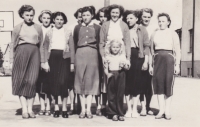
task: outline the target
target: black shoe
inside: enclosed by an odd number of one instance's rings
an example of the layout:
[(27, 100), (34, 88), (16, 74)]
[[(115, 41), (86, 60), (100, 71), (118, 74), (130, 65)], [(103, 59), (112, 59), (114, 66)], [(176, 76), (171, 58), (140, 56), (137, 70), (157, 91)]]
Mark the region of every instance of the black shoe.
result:
[(170, 115), (166, 115), (165, 113), (164, 118), (167, 120), (171, 120), (171, 116)]
[(118, 116), (116, 115), (115, 114), (112, 118), (113, 121), (118, 121)]
[(124, 116), (119, 116), (118, 119), (120, 121), (125, 121)]
[(159, 115), (155, 116), (155, 119), (161, 119), (165, 117), (165, 115), (163, 114), (161, 115), (157, 116)]
[(60, 113), (59, 111), (55, 111), (53, 115), (55, 117), (53, 118), (58, 118)]
[(68, 114), (67, 111), (63, 111), (62, 114), (63, 119), (64, 118), (68, 118)]

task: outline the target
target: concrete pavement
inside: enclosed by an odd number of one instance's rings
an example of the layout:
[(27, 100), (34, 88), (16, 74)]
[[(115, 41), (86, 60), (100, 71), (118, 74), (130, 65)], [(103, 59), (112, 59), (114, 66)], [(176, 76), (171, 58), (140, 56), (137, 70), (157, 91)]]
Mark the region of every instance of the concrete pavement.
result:
[[(124, 122), (114, 122), (104, 117), (99, 117), (95, 115), (93, 119), (79, 119), (77, 115), (71, 115), (68, 119), (64, 119), (60, 116), (59, 118), (54, 118), (51, 116), (39, 116), (35, 119), (22, 119), (21, 114), (21, 106), (19, 100), (17, 96), (13, 96), (11, 90), (12, 90), (11, 85), (11, 77), (0, 77), (0, 127), (7, 127), (13, 126), (17, 127), (20, 126), (24, 126), (28, 127), (33, 126), (41, 127), (46, 126), (50, 127), (53, 126), (55, 127), (60, 126), (131, 126), (135, 127), (140, 126), (161, 127), (165, 126), (184, 127), (199, 127), (200, 125), (200, 85), (200, 80), (198, 79), (180, 78), (176, 78), (174, 88), (174, 94), (172, 104), (172, 119), (170, 120), (161, 119), (156, 121), (155, 116), (150, 116), (135, 118), (126, 118)], [(151, 106), (155, 112), (158, 112), (158, 104), (156, 96), (153, 96)], [(40, 107), (39, 104), (38, 96), (36, 96), (34, 107), (34, 112), (38, 112)], [(95, 112), (96, 107), (94, 103), (91, 111)], [(138, 107), (140, 111), (140, 104)], [(53, 105), (52, 108), (53, 110)]]

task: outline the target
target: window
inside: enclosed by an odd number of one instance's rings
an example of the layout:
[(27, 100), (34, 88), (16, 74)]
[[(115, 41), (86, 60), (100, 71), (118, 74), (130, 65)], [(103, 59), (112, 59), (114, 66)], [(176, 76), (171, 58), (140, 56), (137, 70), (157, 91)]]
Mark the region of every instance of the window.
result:
[(193, 29), (190, 29), (189, 32), (190, 36), (189, 34), (190, 38), (190, 41), (189, 44), (190, 42), (189, 47), (189, 53), (193, 52), (192, 51), (192, 47), (193, 39)]

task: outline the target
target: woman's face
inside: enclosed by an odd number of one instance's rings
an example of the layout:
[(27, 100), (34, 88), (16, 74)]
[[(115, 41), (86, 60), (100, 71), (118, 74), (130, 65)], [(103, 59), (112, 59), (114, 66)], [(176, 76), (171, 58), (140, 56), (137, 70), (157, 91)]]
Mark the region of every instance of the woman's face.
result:
[(110, 13), (111, 17), (111, 20), (115, 22), (118, 21), (120, 15), (120, 11), (119, 8), (114, 8), (116, 9), (112, 9)]
[(55, 27), (58, 29), (62, 28), (64, 24), (64, 20), (62, 16), (58, 16), (54, 19), (55, 25)]
[(34, 14), (33, 10), (29, 11), (25, 11), (22, 16), (25, 22), (28, 23), (32, 23), (33, 22)]
[(79, 12), (78, 11), (78, 15), (77, 19), (78, 23), (82, 23), (82, 14)]
[(83, 21), (85, 24), (89, 24), (91, 21), (93, 17), (93, 15), (88, 11), (84, 12), (83, 11), (82, 16)]
[(117, 43), (113, 43), (111, 47), (111, 50), (112, 54), (117, 55), (119, 53), (120, 49), (120, 45)]
[(126, 20), (128, 24), (128, 26), (134, 26), (138, 20), (139, 19), (134, 16), (136, 15), (130, 14), (128, 16), (127, 14)]
[(51, 18), (49, 14), (45, 13), (43, 13), (41, 19), (43, 26), (46, 27), (50, 26), (51, 20)]
[(143, 11), (141, 19), (142, 19), (142, 23), (144, 26), (148, 26), (150, 22), (151, 18), (151, 14)]
[(100, 12), (99, 15), (100, 22), (102, 23), (106, 21), (107, 21), (107, 16), (106, 18), (104, 14), (106, 14), (104, 12)]
[(161, 30), (163, 30), (167, 28), (168, 28), (169, 23), (170, 23), (167, 18), (166, 16), (162, 16), (158, 18), (158, 24)]

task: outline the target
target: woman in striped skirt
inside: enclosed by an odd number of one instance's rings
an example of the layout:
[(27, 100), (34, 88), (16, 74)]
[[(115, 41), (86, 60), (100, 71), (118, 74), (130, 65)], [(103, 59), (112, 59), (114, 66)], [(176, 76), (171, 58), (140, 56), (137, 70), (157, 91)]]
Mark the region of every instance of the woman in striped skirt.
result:
[(52, 20), (55, 25), (55, 27), (51, 28), (46, 34), (44, 42), (44, 60), (46, 63), (46, 67), (44, 68), (48, 73), (49, 71), (48, 78), (48, 83), (49, 87), (48, 88), (49, 94), (53, 95), (55, 100), (54, 115), (55, 118), (59, 117), (60, 112), (59, 111), (58, 100), (58, 96), (61, 96), (62, 104), (62, 117), (64, 118), (68, 118), (67, 109), (67, 104), (68, 90), (70, 82), (70, 71), (73, 71), (74, 65), (74, 45), (73, 41), (69, 41), (69, 38), (71, 38), (71, 31), (63, 27), (63, 25), (67, 23), (67, 19), (66, 15), (62, 12), (56, 12), (52, 14)]
[(10, 57), (11, 65), (13, 62), (12, 77), (12, 91), (13, 95), (18, 95), (22, 106), (22, 117), (25, 118), (35, 118), (35, 115), (32, 110), (32, 107), (36, 93), (36, 84), (38, 77), (40, 65), (40, 53), (39, 48), (42, 41), (43, 37), (41, 26), (37, 25), (38, 24), (33, 23), (33, 19), (35, 12), (34, 8), (32, 6), (28, 5), (23, 5), (19, 10), (19, 15), (23, 20), (24, 18), (24, 22), (16, 26), (15, 27), (12, 34), (12, 41), (10, 45), (11, 50), (10, 53)]
[(154, 56), (149, 60), (149, 70), (151, 75), (153, 75), (153, 83), (152, 85), (153, 93), (158, 95), (159, 108), (159, 112), (156, 116), (155, 118), (158, 119), (165, 117), (165, 119), (170, 120), (171, 118), (170, 111), (171, 101), (173, 93), (174, 75), (175, 74), (179, 74), (180, 70), (180, 41), (176, 32), (169, 29), (170, 23), (171, 25), (171, 20), (169, 15), (165, 13), (162, 13), (158, 15), (158, 24), (160, 28), (160, 29), (155, 31), (152, 36), (151, 39), (151, 52), (150, 56)]

